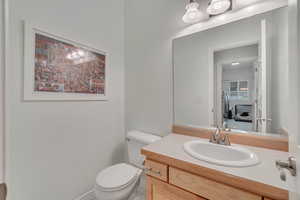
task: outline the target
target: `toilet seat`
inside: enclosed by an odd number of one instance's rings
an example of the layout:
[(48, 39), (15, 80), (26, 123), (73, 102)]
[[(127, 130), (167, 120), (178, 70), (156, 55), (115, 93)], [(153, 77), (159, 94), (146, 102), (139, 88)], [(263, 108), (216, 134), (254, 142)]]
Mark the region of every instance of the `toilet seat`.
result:
[(96, 180), (96, 187), (103, 191), (114, 191), (121, 190), (126, 187), (133, 183), (138, 179), (140, 174), (141, 174), (142, 170), (135, 167), (127, 164), (125, 163), (119, 163), (121, 164), (114, 165), (103, 170), (98, 174)]

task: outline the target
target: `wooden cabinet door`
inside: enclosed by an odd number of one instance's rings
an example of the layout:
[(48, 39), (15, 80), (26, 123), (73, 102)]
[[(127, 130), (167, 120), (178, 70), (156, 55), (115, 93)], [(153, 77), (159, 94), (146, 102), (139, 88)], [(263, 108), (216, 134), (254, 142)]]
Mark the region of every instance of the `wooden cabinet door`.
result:
[(147, 200), (205, 200), (205, 199), (191, 193), (187, 192), (169, 184), (151, 177), (147, 175)]
[(169, 167), (169, 183), (190, 192), (208, 199), (211, 200), (261, 200), (262, 197), (230, 186), (211, 180), (207, 179), (203, 177), (192, 174), (188, 172), (173, 168), (174, 167)]

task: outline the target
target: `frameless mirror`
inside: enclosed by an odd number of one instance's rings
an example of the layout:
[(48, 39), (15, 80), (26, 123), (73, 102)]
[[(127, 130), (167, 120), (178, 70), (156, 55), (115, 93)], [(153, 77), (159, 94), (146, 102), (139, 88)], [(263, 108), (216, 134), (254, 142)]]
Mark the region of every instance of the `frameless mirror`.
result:
[(288, 12), (286, 7), (251, 17), (176, 39), (173, 42), (174, 86), (174, 124), (179, 125), (198, 127), (222, 127), (235, 132), (248, 132), (270, 133), (279, 135), (287, 134), (287, 127), (288, 77)]

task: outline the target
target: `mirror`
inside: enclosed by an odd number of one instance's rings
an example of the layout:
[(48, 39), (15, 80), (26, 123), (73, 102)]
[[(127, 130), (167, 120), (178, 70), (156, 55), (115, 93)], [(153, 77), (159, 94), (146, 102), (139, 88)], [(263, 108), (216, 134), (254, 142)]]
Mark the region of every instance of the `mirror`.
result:
[(270, 133), (278, 135), (287, 134), (287, 128), (288, 76), (288, 12), (286, 7), (251, 17), (179, 38), (173, 41), (174, 87), (174, 124), (179, 125), (197, 127), (222, 127), (234, 132), (245, 133)]

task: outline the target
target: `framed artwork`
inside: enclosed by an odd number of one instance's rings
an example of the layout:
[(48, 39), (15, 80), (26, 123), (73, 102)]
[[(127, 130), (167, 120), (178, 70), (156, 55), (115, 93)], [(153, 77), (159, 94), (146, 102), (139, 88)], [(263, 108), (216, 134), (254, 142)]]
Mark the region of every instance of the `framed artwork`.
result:
[(99, 50), (82, 44), (42, 29), (25, 21), (25, 34), (24, 38), (25, 42), (24, 47), (24, 100), (50, 101), (69, 100), (107, 100), (107, 84), (108, 80), (107, 65), (107, 54), (104, 52)]

